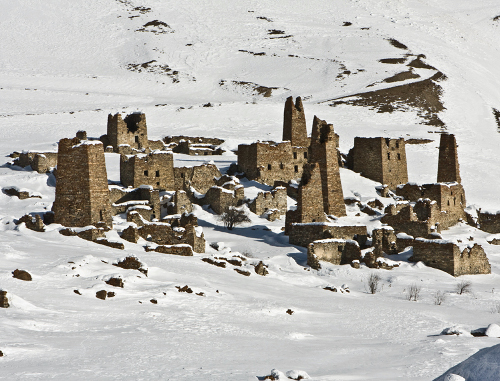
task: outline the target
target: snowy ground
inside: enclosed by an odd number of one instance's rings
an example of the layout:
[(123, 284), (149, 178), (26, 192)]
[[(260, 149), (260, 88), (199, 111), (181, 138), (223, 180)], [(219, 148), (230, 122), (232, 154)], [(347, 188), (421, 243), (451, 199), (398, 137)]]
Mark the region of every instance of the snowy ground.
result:
[[(166, 2), (155, 0), (130, 1), (95, 0), (68, 4), (60, 0), (41, 2), (23, 0), (2, 6), (0, 70), (0, 166), (11, 159), (5, 156), (16, 150), (57, 150), (57, 141), (82, 129), (95, 138), (105, 133), (107, 113), (140, 111), (146, 112), (150, 139), (178, 134), (224, 138), (227, 154), (210, 158), (223, 170), (237, 159), (231, 151), (241, 143), (280, 138), (285, 97), (302, 95), (310, 130), (314, 114), (332, 124), (340, 137), (340, 150), (347, 154), (355, 136), (377, 136), (433, 139), (432, 143), (407, 146), (409, 177), (414, 182), (435, 182), (440, 128), (424, 125), (415, 110), (387, 113), (347, 105), (331, 107), (323, 101), (389, 86), (381, 81), (409, 68), (404, 64), (384, 64), (378, 60), (424, 54), (426, 62), (447, 75), (442, 100), (446, 108), (440, 115), (448, 131), (457, 135), (462, 177), (469, 205), (500, 211), (498, 167), (500, 138), (491, 108), (500, 109), (498, 37), (500, 30), (498, 1), (417, 0), (385, 1), (381, 0), (288, 2), (242, 0), (229, 5), (221, 1)], [(499, 322), (500, 248), (486, 243), (493, 237), (466, 226), (456, 226), (442, 236), (483, 244), (492, 265), (492, 275), (460, 277), (473, 282), (472, 294), (458, 295), (453, 291), (458, 280), (440, 271), (406, 261), (408, 254), (390, 257), (401, 265), (392, 271), (377, 270), (384, 288), (374, 296), (366, 293), (365, 282), (373, 270), (327, 265), (319, 272), (305, 266), (305, 249), (289, 245), (281, 230), (285, 220), (273, 222), (252, 215), (252, 223), (228, 233), (210, 210), (195, 210), (208, 242), (224, 242), (227, 248), (219, 252), (209, 247), (205, 256), (247, 255), (244, 270), (261, 260), (269, 267), (270, 275), (243, 277), (229, 265), (224, 269), (200, 261), (201, 255), (185, 258), (144, 251), (143, 244), (126, 244), (123, 252), (57, 233), (55, 225), (40, 234), (12, 222), (26, 213), (50, 210), (54, 197), (54, 177), (4, 165), (0, 167), (0, 188), (14, 186), (41, 194), (42, 199), (19, 200), (0, 193), (0, 288), (8, 291), (11, 307), (1, 311), (0, 378), (21, 380), (68, 379), (256, 380), (270, 374), (271, 369), (306, 371), (314, 380), (432, 380), (479, 350), (499, 343), (499, 338), (437, 335), (445, 328), (458, 325), (469, 331)], [(344, 196), (360, 196), (364, 202), (375, 196), (374, 183), (342, 169)], [(149, 269), (149, 276), (110, 265), (126, 255), (136, 255)], [(117, 154), (106, 154), (109, 180), (119, 180)], [(422, 285), (420, 301), (406, 301), (406, 291), (411, 284)], [(17, 267), (31, 272), (34, 281), (25, 283), (10, 276)], [(123, 290), (107, 285), (103, 281), (118, 274), (126, 281)], [(195, 157), (175, 155), (176, 166), (202, 162)], [(103, 301), (95, 298), (96, 290), (116, 291), (116, 296)], [(349, 285), (350, 293), (331, 293), (322, 287)], [(273, 87), (272, 97), (264, 97), (253, 89), (257, 86)], [(434, 293), (444, 291), (448, 297), (442, 305), (434, 305)], [(247, 194), (255, 194), (260, 185), (246, 181)], [(195, 293), (179, 293), (175, 287), (189, 285)], [(387, 41), (394, 38), (408, 48), (396, 48)], [(156, 26), (143, 26), (157, 19)], [(119, 239), (115, 231), (109, 238)]]

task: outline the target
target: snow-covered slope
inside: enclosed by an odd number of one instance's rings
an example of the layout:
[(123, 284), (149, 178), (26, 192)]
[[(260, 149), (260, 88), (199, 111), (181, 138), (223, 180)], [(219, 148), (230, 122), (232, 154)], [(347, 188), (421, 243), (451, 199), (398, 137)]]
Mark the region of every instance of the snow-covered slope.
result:
[[(107, 113), (145, 111), (151, 139), (174, 134), (221, 137), (229, 153), (213, 159), (223, 169), (237, 158), (229, 151), (241, 143), (267, 139), (280, 140), (284, 99), (289, 96), (303, 96), (308, 123), (316, 115), (334, 125), (344, 154), (352, 147), (354, 136), (378, 136), (432, 139), (432, 143), (407, 146), (410, 182), (435, 182), (439, 131), (446, 130), (457, 135), (462, 178), (468, 202), (484, 209), (500, 210), (498, 164), (500, 139), (492, 108), (500, 109), (499, 63), (500, 8), (497, 1), (415, 0), (387, 1), (380, 0), (288, 2), (264, 0), (167, 2), (156, 0), (95, 0), (80, 2), (22, 0), (2, 5), (0, 71), (0, 154), (4, 164), (13, 150), (57, 150), (56, 141), (83, 129), (95, 138), (105, 133)], [(453, 294), (456, 280), (443, 272), (402, 261), (398, 269), (377, 272), (383, 277), (383, 290), (375, 295), (366, 294), (365, 281), (371, 270), (328, 265), (318, 273), (305, 267), (305, 249), (290, 246), (281, 231), (284, 221), (271, 223), (253, 215), (252, 224), (228, 233), (210, 211), (197, 209), (208, 242), (224, 241), (228, 248), (222, 253), (209, 248), (208, 255), (227, 256), (238, 253), (250, 256), (245, 267), (264, 259), (271, 275), (242, 277), (229, 266), (225, 270), (202, 262), (199, 256), (184, 258), (144, 252), (142, 245), (126, 244), (125, 253), (71, 237), (63, 237), (54, 230), (37, 234), (12, 223), (24, 213), (50, 209), (54, 196), (54, 178), (17, 168), (0, 166), (0, 187), (15, 186), (42, 194), (42, 199), (19, 200), (0, 193), (0, 288), (8, 290), (12, 307), (1, 311), (1, 377), (8, 379), (110, 379), (237, 380), (266, 376), (274, 367), (281, 370), (302, 369), (316, 380), (430, 380), (477, 351), (497, 343), (493, 338), (434, 336), (448, 326), (461, 325), (470, 330), (499, 321), (497, 284), (500, 273), (500, 250), (485, 241), (491, 237), (466, 226), (457, 226), (443, 235), (483, 243), (492, 265), (492, 275), (465, 277), (474, 283), (474, 295)], [(415, 93), (410, 104), (395, 100), (393, 113), (349, 104), (364, 97), (356, 95), (401, 85), (416, 86), (440, 72), (447, 76), (430, 87), (443, 91)], [(345, 196), (375, 197), (374, 184), (348, 171), (341, 171)], [(126, 255), (136, 255), (150, 268), (149, 277), (110, 265)], [(406, 288), (414, 282), (422, 285), (422, 298), (416, 303), (405, 300)], [(31, 284), (13, 279), (10, 273), (18, 267), (30, 271), (34, 277)], [(103, 281), (119, 273), (126, 281), (124, 289), (114, 290)], [(117, 180), (116, 155), (107, 155), (110, 179)], [(429, 125), (428, 105), (444, 110), (431, 110), (445, 125)], [(95, 298), (96, 290), (116, 291), (116, 297), (103, 301)], [(434, 305), (434, 292), (442, 290), (449, 296), (443, 306)], [(332, 293), (322, 287), (349, 285), (350, 294)], [(196, 163), (195, 158), (176, 155), (176, 164)], [(175, 286), (192, 286), (194, 294), (179, 293)], [(419, 56), (424, 67), (407, 66)], [(386, 81), (402, 72), (404, 81)]]

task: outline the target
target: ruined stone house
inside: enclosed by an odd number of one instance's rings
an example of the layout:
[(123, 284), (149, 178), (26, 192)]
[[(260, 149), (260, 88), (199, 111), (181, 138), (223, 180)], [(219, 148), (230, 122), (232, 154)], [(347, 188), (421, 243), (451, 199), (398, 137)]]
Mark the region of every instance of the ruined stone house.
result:
[(249, 207), (250, 211), (260, 216), (271, 211), (276, 211), (279, 216), (286, 214), (287, 210), (287, 191), (285, 187), (275, 187), (272, 191), (268, 192), (259, 192), (256, 198), (249, 203)]
[(128, 115), (123, 119), (120, 113), (114, 115), (108, 114), (107, 130), (107, 134), (101, 137), (101, 139), (106, 146), (112, 146), (114, 152), (120, 152), (120, 146), (129, 146), (132, 148), (139, 150), (145, 149), (149, 147), (148, 140), (146, 120), (145, 114), (137, 112)]
[(188, 191), (191, 187), (200, 194), (205, 194), (212, 186), (216, 185), (216, 179), (221, 178), (221, 173), (215, 164), (209, 163), (198, 166), (190, 167), (174, 167), (175, 190), (184, 190)]
[(154, 151), (148, 154), (126, 155), (122, 154), (120, 158), (120, 180), (123, 186), (136, 188), (142, 185), (147, 185), (151, 186), (155, 189), (162, 190), (175, 190), (174, 170), (173, 157), (172, 153), (161, 151)]
[(487, 257), (481, 245), (475, 244), (471, 247), (466, 247), (462, 249), (455, 243), (443, 240), (428, 240), (419, 238), (414, 241), (412, 261), (422, 261), (428, 266), (439, 269), (446, 272), (455, 277), (470, 274), (491, 274), (491, 268)]
[(349, 153), (348, 162), (350, 167), (354, 171), (359, 173), (363, 176), (386, 185), (391, 189), (395, 189), (400, 184), (404, 184), (408, 182), (407, 164), (404, 138), (394, 139), (379, 137), (371, 138), (355, 137), (354, 146)]
[(318, 240), (313, 242), (308, 245), (307, 256), (307, 264), (314, 269), (321, 269), (320, 261), (325, 261), (337, 265), (351, 264), (353, 260), (361, 260), (361, 249), (357, 241), (346, 239), (326, 239), (324, 240)]
[(225, 141), (217, 138), (192, 137), (180, 135), (178, 136), (166, 136), (163, 140), (169, 150), (170, 148), (175, 153), (179, 153), (191, 155), (222, 155), (225, 151), (219, 146)]
[(32, 170), (36, 171), (39, 173), (45, 173), (50, 171), (57, 166), (57, 152), (37, 152), (27, 151), (29, 152), (15, 153), (12, 155), (17, 156), (13, 162), (13, 164), (24, 168), (31, 165)]
[(111, 210), (103, 146), (102, 142), (74, 139), (60, 139), (58, 151), (58, 164), (56, 176), (56, 196), (52, 209), (54, 213), (54, 221), (65, 226), (83, 226), (99, 224), (104, 224), (110, 227), (112, 226)]
[(112, 209), (112, 214), (126, 213), (132, 210), (138, 210), (143, 218), (148, 221), (161, 218), (161, 203), (159, 191), (154, 189), (150, 186), (143, 185), (134, 189), (129, 189), (115, 186), (111, 186), (109, 192), (109, 197)]

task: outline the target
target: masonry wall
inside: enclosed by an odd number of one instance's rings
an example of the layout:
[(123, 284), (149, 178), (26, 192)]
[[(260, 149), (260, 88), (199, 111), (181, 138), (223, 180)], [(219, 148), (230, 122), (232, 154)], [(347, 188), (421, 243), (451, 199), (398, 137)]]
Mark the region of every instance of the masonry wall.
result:
[(465, 248), (462, 252), (455, 243), (439, 240), (428, 240), (418, 239), (414, 241), (412, 261), (422, 261), (428, 266), (442, 270), (454, 276), (458, 276), (472, 274), (487, 274), (491, 273), (491, 268), (485, 253), (481, 246), (476, 244), (471, 248)]
[(172, 153), (155, 151), (149, 154), (131, 155), (120, 155), (120, 180), (124, 187), (130, 186), (136, 188), (142, 185), (147, 185), (151, 186), (155, 189), (162, 190), (174, 190), (175, 188), (173, 157)]
[(174, 167), (175, 190), (187, 190), (192, 186), (198, 193), (204, 194), (213, 186), (215, 185), (215, 179), (220, 178), (221, 174), (218, 168), (213, 164), (203, 164), (203, 165), (192, 167)]
[(438, 167), (437, 182), (461, 182), (458, 159), (457, 150), (457, 146), (455, 136), (452, 134), (441, 134), (440, 140), (439, 155)]
[(127, 115), (123, 120), (121, 114), (118, 113), (114, 115), (108, 114), (107, 133), (107, 138), (109, 143), (113, 148), (115, 152), (118, 152), (118, 147), (121, 145), (126, 144), (133, 148), (138, 149), (148, 148), (148, 141), (146, 119), (145, 113), (134, 113)]
[(361, 251), (358, 243), (352, 240), (336, 239), (327, 239), (325, 240), (320, 240), (312, 242), (308, 245), (307, 258), (307, 264), (314, 269), (320, 269), (321, 267), (319, 261), (325, 261), (337, 265), (349, 264), (354, 260), (361, 260)]
[(288, 97), (285, 103), (283, 125), (283, 141), (291, 141), (292, 146), (308, 147), (309, 143), (307, 137), (307, 132), (305, 114), (301, 98), (297, 97), (294, 105), (293, 97)]
[(300, 179), (303, 173), (303, 167), (308, 161), (308, 147), (300, 147), (292, 146), (291, 142), (287, 141), (282, 143), (262, 142), (258, 142), (247, 145), (243, 144), (238, 146), (238, 166), (239, 170), (245, 173), (248, 179), (255, 180), (266, 184), (273, 185), (275, 181), (279, 181), (288, 182), (293, 179)]
[(249, 208), (254, 214), (261, 215), (269, 210), (277, 210), (280, 215), (285, 215), (287, 210), (287, 192), (286, 188), (282, 187), (277, 187), (270, 192), (259, 192), (258, 196), (249, 204)]
[(108, 226), (112, 226), (111, 211), (103, 146), (100, 142), (81, 141), (77, 138), (72, 139), (63, 139), (59, 142), (58, 159), (58, 165), (56, 177), (56, 195), (53, 207), (55, 222), (67, 226), (86, 226), (103, 222)]
[(403, 138), (393, 139), (379, 137), (373, 138), (368, 138), (356, 137), (354, 141), (354, 147), (352, 151), (352, 160), (353, 170), (370, 179), (388, 185), (390, 189), (395, 189), (397, 185), (408, 183), (407, 164), (405, 146), (405, 142)]
[(312, 242), (318, 240), (335, 238), (333, 239), (348, 239), (355, 240), (361, 244), (366, 243), (367, 234), (367, 230), (366, 226), (352, 226), (332, 225), (328, 223), (308, 223), (310, 224), (293, 223), (290, 229), (289, 240), (290, 244), (306, 247)]
[(338, 147), (338, 137), (333, 130), (333, 126), (320, 119), (315, 116), (314, 118), (310, 149), (310, 162), (319, 164), (321, 176), (323, 207), (324, 212), (329, 215), (341, 216), (345, 216), (346, 212), (339, 170), (337, 145)]
[(500, 233), (500, 213), (493, 214), (493, 213), (484, 212), (478, 211), (478, 227), (482, 230), (492, 234)]

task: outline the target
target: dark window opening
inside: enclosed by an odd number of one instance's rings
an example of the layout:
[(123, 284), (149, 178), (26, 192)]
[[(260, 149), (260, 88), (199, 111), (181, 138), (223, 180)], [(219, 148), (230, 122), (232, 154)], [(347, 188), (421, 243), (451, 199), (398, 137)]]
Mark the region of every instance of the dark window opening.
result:
[(298, 172), (298, 167), (296, 164), (294, 167), (294, 171), (297, 172)]
[(184, 178), (184, 173), (181, 173), (181, 178)]
[(268, 170), (271, 170), (271, 164), (268, 164)]
[(297, 152), (293, 152), (293, 158), (296, 159), (297, 159)]
[(146, 176), (147, 178), (148, 174), (148, 170), (145, 170), (144, 172), (144, 176)]
[(157, 182), (156, 185), (159, 186), (160, 184), (160, 182)]
[(390, 160), (390, 153), (387, 153), (387, 159)]
[(396, 159), (401, 160), (401, 156), (398, 152), (397, 157), (398, 158)]
[(456, 205), (456, 198), (454, 198), (454, 205)]
[(339, 245), (338, 248), (338, 252), (342, 252), (343, 248), (344, 247)]
[(396, 148), (399, 148), (399, 142), (396, 142)]
[(304, 158), (307, 159), (307, 152), (308, 151), (304, 152)]
[(284, 169), (284, 165), (282, 162), (280, 165), (280, 169)]
[(151, 217), (151, 219), (155, 219), (156, 218), (155, 214), (152, 214)]
[(138, 143), (139, 143), (139, 136), (135, 136), (135, 142)]
[(101, 209), (100, 211), (100, 221), (103, 221), (104, 219), (103, 211)]
[(450, 201), (448, 199), (447, 204), (449, 207), (450, 205)]
[(156, 172), (156, 177), (160, 177), (160, 172), (158, 169)]

